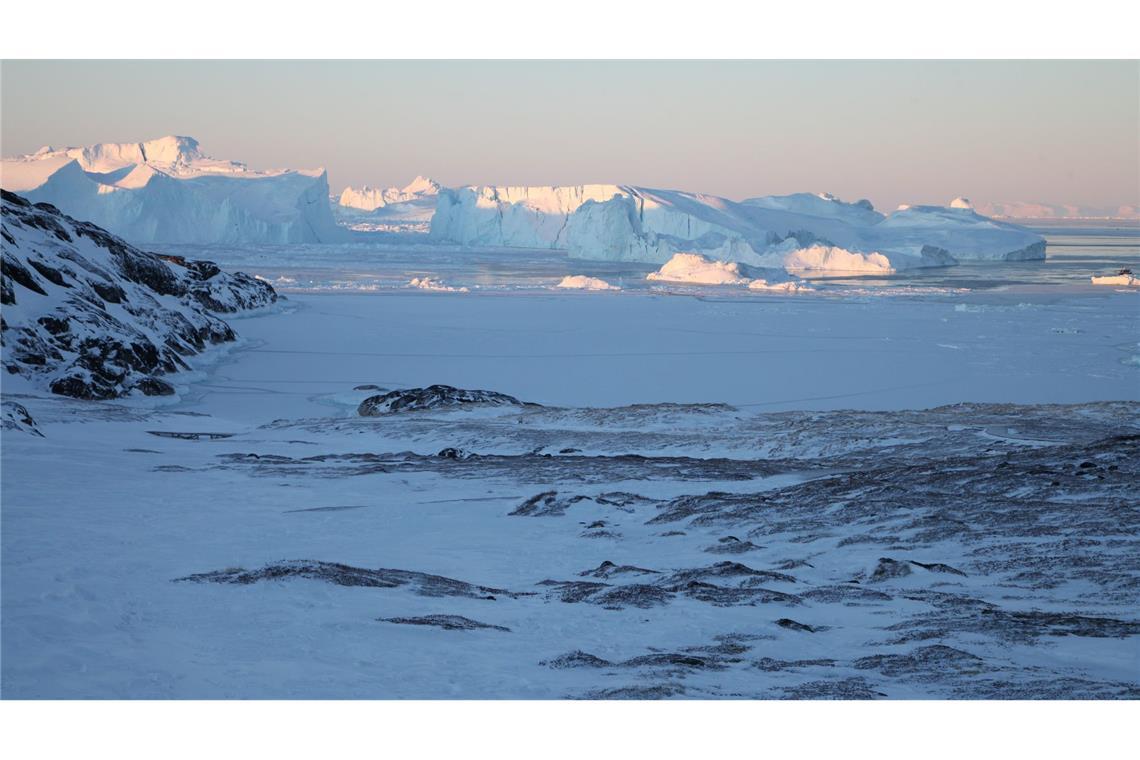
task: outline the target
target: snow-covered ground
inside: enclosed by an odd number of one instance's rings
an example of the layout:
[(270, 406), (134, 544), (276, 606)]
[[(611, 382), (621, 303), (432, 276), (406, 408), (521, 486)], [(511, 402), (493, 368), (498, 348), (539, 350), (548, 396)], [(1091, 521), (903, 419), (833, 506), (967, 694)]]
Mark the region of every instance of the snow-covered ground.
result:
[[(949, 697), (1135, 696), (1140, 693), (1135, 438), (1140, 422), (1140, 316), (1135, 293), (1109, 289), (973, 291), (890, 298), (642, 290), (577, 296), (554, 289), (422, 292), (401, 286), (375, 293), (291, 293), (278, 313), (227, 318), (246, 346), (180, 386), (179, 401), (86, 402), (7, 393), (3, 442), (3, 691), (7, 697)], [(359, 417), (358, 404), (389, 390), (438, 384), (495, 391), (541, 405), (443, 408)], [(908, 412), (963, 401), (995, 404)]]

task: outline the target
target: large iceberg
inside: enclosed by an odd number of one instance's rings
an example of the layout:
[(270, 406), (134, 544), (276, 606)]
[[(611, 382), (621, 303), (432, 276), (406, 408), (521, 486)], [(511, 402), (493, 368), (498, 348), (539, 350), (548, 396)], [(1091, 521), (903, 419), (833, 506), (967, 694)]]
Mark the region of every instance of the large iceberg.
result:
[(584, 203), (607, 201), (626, 192), (625, 188), (614, 185), (579, 185), (575, 186), (519, 186), (505, 187), (483, 186), (441, 190), (431, 224), (430, 234), (433, 241), (473, 246), (492, 246), (563, 249), (567, 247), (567, 221)]
[(946, 206), (909, 206), (884, 216), (867, 201), (844, 202), (831, 195), (804, 193), (753, 198), (738, 202), (710, 195), (623, 185), (584, 185), (560, 187), (473, 187), (441, 192), (430, 228), (433, 240), (468, 245), (566, 249), (572, 258), (665, 263), (677, 253), (698, 253), (713, 259), (794, 270), (881, 273), (918, 267), (947, 266), (962, 260), (1015, 260), (1044, 258), (1045, 239), (1025, 228), (980, 216), (961, 198)]
[(374, 188), (366, 185), (360, 188), (346, 187), (337, 200), (333, 210), (334, 216), (341, 225), (357, 231), (368, 232), (427, 234), (437, 205), (437, 197), (442, 188), (440, 184), (428, 178), (419, 176), (404, 188)]
[(435, 198), (441, 189), (441, 185), (433, 180), (422, 176), (417, 176), (410, 184), (402, 188), (393, 187), (385, 188), (376, 188), (366, 185), (360, 188), (346, 187), (339, 198), (338, 205), (368, 212), (393, 204), (404, 203), (423, 198)]
[(214, 159), (201, 153), (198, 142), (191, 137), (170, 136), (139, 143), (108, 143), (76, 148), (42, 148), (33, 154), (3, 160), (1, 179), (4, 189), (19, 192), (31, 202), (48, 202), (75, 217), (84, 218), (136, 243), (324, 243), (345, 240), (347, 233), (335, 223), (330, 206), (327, 176), (324, 169), (256, 171), (239, 162)]

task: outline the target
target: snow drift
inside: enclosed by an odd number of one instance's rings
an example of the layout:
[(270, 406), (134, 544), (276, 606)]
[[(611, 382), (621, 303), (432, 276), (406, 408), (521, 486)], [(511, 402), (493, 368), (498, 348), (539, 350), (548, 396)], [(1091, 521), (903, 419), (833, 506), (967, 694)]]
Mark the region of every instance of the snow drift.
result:
[(323, 169), (256, 171), (239, 162), (213, 159), (201, 153), (198, 142), (191, 137), (169, 136), (141, 143), (103, 144), (57, 150), (47, 146), (33, 154), (3, 160), (2, 182), (4, 189), (22, 194), (31, 202), (49, 202), (74, 217), (86, 219), (136, 243), (323, 243), (344, 240), (347, 232), (337, 226), (330, 209), (327, 176)]
[(243, 274), (226, 274), (212, 263), (142, 252), (93, 224), (72, 219), (48, 204), (32, 205), (20, 196), (2, 191), (3, 248), (0, 299), (2, 305), (3, 366), (7, 373), (21, 376), (60, 395), (92, 399), (115, 398), (135, 391), (148, 395), (169, 395), (175, 388), (157, 376), (188, 369), (187, 359), (211, 345), (236, 339), (228, 324), (213, 315), (260, 307), (278, 298), (270, 285)]
[(960, 260), (1015, 260), (1044, 258), (1045, 239), (1017, 225), (995, 221), (977, 214), (965, 199), (955, 199), (950, 206), (910, 206), (885, 216), (864, 199), (850, 204), (828, 194), (805, 193), (754, 198), (738, 202), (710, 195), (621, 185), (585, 185), (560, 187), (473, 187), (441, 191), (430, 232), (435, 241), (468, 245), (566, 249), (573, 258), (664, 263), (678, 253), (698, 253), (720, 260), (767, 266), (796, 250), (832, 250), (817, 261), (796, 260), (803, 268), (817, 270), (830, 261), (843, 265), (839, 270), (863, 273), (951, 265)]

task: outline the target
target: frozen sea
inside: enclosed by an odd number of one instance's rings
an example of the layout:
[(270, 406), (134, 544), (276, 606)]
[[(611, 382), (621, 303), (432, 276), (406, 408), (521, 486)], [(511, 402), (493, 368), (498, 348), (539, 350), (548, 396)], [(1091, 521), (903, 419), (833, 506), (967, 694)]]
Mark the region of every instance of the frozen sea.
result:
[[(11, 698), (1135, 698), (1140, 695), (1140, 492), (1140, 413), (1140, 291), (1088, 285), (1089, 276), (1140, 265), (1134, 230), (1050, 230), (1047, 261), (958, 267), (890, 278), (822, 281), (814, 293), (787, 295), (645, 283), (650, 266), (573, 261), (550, 251), (476, 251), (391, 245), (169, 249), (265, 277), (287, 297), (267, 312), (229, 319), (241, 341), (196, 361), (175, 399), (80, 402), (50, 397), (4, 378), (4, 398), (26, 406), (43, 437), (6, 429), (3, 440), (3, 696)], [(362, 419), (356, 406), (371, 394), (437, 383), (493, 390), (541, 405), (428, 411)], [(588, 274), (622, 285), (622, 292), (564, 292), (552, 288), (566, 274)], [(405, 285), (425, 275), (470, 292), (424, 292)]]
[[(678, 286), (646, 282), (645, 275), (657, 269), (657, 265), (570, 259), (561, 251), (521, 249), (487, 249), (415, 244), (416, 237), (357, 234), (361, 242), (341, 245), (281, 246), (167, 246), (159, 249), (174, 254), (213, 260), (227, 268), (241, 269), (268, 279), (282, 292), (347, 291), (373, 291), (405, 287), (412, 278), (429, 276), (451, 286), (488, 291), (546, 290), (555, 286), (565, 275), (582, 274), (603, 279), (626, 290), (678, 290)], [(1129, 268), (1140, 272), (1140, 221), (1107, 222), (1093, 220), (1045, 223), (1033, 229), (1047, 238), (1047, 256), (1045, 262), (965, 263), (952, 267), (914, 270), (887, 277), (812, 277), (812, 283), (827, 295), (926, 295), (963, 290), (1003, 290), (1041, 286), (1077, 287), (1089, 284), (1089, 277)], [(725, 295), (724, 288), (714, 288), (710, 293)], [(393, 239), (405, 242), (374, 242)]]

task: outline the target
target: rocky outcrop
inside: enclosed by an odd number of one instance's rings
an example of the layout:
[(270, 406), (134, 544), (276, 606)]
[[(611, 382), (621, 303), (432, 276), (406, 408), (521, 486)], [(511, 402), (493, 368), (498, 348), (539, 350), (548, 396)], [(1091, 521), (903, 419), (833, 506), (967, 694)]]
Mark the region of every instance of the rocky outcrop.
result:
[(94, 225), (72, 219), (46, 203), (33, 205), (15, 194), (3, 192), (2, 324), (5, 371), (27, 377), (57, 394), (86, 399), (109, 399), (133, 393), (168, 396), (175, 388), (161, 376), (190, 368), (187, 359), (211, 345), (235, 340), (234, 331), (214, 313), (230, 313), (271, 304), (278, 298), (270, 285), (243, 274), (227, 274), (210, 262), (162, 256), (141, 251)]
[(416, 388), (396, 390), (367, 398), (358, 406), (358, 414), (365, 417), (380, 416), (400, 412), (426, 410), (437, 410), (476, 406), (539, 406), (535, 404), (526, 404), (511, 396), (493, 391), (461, 389), (446, 385), (437, 384), (424, 388)]

